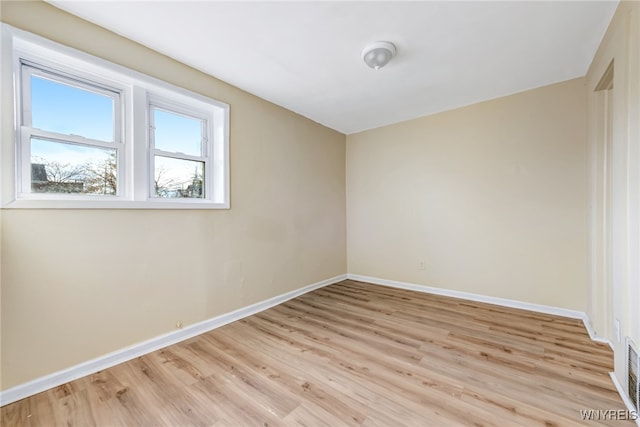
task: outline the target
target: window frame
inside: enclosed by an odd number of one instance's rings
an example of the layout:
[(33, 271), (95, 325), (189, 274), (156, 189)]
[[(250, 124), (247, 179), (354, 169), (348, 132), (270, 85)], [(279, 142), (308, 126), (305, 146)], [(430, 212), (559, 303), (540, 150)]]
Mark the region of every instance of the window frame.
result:
[[(99, 200), (116, 200), (126, 193), (122, 188), (124, 180), (122, 176), (126, 167), (126, 161), (123, 152), (123, 127), (124, 101), (121, 89), (111, 87), (38, 64), (21, 58), (19, 66), (20, 72), (20, 96), (16, 96), (16, 102), (20, 107), (18, 116), (20, 121), (19, 132), (20, 143), (16, 147), (18, 161), (19, 191), (19, 198), (38, 200), (85, 200), (89, 197)], [(31, 190), (32, 179), (31, 174), (31, 138), (41, 139), (78, 146), (115, 150), (117, 167), (116, 195), (104, 195), (65, 193), (38, 193)], [(111, 98), (114, 106), (113, 131), (113, 141), (102, 141), (71, 134), (63, 134), (48, 130), (33, 127), (31, 101), (31, 79), (33, 75), (76, 88), (92, 91)]]
[[(3, 129), (0, 150), (0, 195), (2, 208), (111, 209), (230, 209), (229, 132), (230, 105), (188, 90), (16, 28), (0, 22), (2, 34), (2, 65), (0, 80), (1, 101), (3, 106), (11, 105), (6, 114), (3, 107), (2, 129), (10, 128), (12, 135)], [(83, 84), (117, 91), (121, 95), (117, 107), (121, 112), (121, 122), (115, 124), (114, 142), (107, 142), (42, 131), (23, 126), (23, 63)], [(167, 106), (170, 112), (177, 108), (189, 117), (207, 118), (207, 163), (210, 173), (205, 173), (205, 198), (167, 198), (155, 197), (155, 191), (151, 191), (153, 180), (152, 146), (149, 140), (149, 108), (151, 100)], [(112, 148), (117, 145), (118, 178), (116, 195), (45, 193), (31, 192), (30, 137), (36, 133), (44, 133), (43, 138), (80, 145)], [(118, 120), (114, 113), (114, 121)]]
[[(204, 110), (198, 111), (186, 106), (149, 94), (147, 104), (147, 109), (149, 133), (149, 191), (150, 197), (159, 202), (165, 203), (172, 200), (182, 200), (182, 198), (164, 198), (156, 196), (155, 184), (155, 157), (160, 156), (183, 160), (198, 161), (204, 163), (204, 199), (207, 198), (212, 182), (212, 164), (210, 156), (211, 149), (210, 143), (213, 139), (211, 132), (211, 125), (214, 120), (213, 115)], [(201, 156), (163, 150), (156, 147), (155, 142), (155, 124), (153, 114), (154, 110), (160, 110), (169, 113), (201, 121)]]

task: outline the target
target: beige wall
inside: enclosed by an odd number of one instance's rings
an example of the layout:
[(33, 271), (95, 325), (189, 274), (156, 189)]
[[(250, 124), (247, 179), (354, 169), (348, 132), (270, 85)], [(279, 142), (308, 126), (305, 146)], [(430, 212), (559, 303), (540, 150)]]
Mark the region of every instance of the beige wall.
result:
[[(590, 185), (589, 189), (590, 207), (589, 235), (590, 239), (590, 294), (589, 315), (594, 329), (602, 336), (612, 341), (615, 349), (615, 373), (626, 388), (624, 336), (629, 336), (640, 346), (640, 3), (623, 1), (619, 6), (586, 76), (589, 111), (588, 115), (590, 158)], [(611, 95), (611, 133), (605, 130), (603, 124), (603, 92), (597, 90), (604, 73), (613, 62), (613, 87)], [(615, 319), (620, 322), (620, 341), (615, 335)], [(609, 142), (605, 143), (605, 134), (610, 134)]]
[[(621, 318), (623, 333), (640, 342), (639, 272), (640, 186), (639, 110), (638, 3), (622, 2), (587, 77), (345, 137), (341, 135), (41, 2), (0, 2), (1, 21), (231, 104), (231, 211), (77, 210), (0, 210), (1, 389), (5, 389), (172, 330), (179, 319), (186, 325), (346, 272), (350, 273), (579, 310), (588, 309), (597, 330), (613, 330), (600, 305), (602, 291), (612, 300), (612, 313)], [(618, 275), (608, 286), (593, 279), (587, 289), (587, 271), (593, 276), (593, 250), (598, 241), (592, 240), (591, 265), (587, 264), (587, 232), (602, 226), (586, 202), (599, 203), (596, 176), (587, 187), (587, 169), (602, 161), (594, 144), (594, 88), (609, 62), (616, 58), (617, 139), (616, 206), (615, 251)], [(2, 140), (13, 140), (7, 97), (2, 97)], [(616, 343), (616, 373), (622, 378), (621, 343)], [(590, 130), (591, 156), (587, 162), (587, 123)]]
[[(585, 311), (587, 302), (586, 275), (586, 103), (584, 79), (581, 78), (422, 118), (347, 136), (347, 248), (349, 273)], [(420, 261), (425, 261), (425, 270), (419, 270)]]
[[(345, 136), (271, 104), (41, 2), (1, 2), (2, 21), (227, 103), (231, 105), (231, 210), (168, 211), (158, 210), (3, 210), (1, 216), (2, 390), (172, 330), (179, 319), (185, 326), (346, 272), (345, 215)], [(3, 108), (3, 139), (13, 140), (10, 116)]]

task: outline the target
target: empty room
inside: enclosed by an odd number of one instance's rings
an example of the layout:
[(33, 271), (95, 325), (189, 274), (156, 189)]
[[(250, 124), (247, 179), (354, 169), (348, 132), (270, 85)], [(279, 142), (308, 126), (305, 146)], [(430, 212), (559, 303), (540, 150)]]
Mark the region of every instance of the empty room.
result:
[(0, 6), (0, 425), (5, 426), (582, 426), (640, 426), (638, 381), (640, 333), (640, 1), (127, 1), (1, 1)]

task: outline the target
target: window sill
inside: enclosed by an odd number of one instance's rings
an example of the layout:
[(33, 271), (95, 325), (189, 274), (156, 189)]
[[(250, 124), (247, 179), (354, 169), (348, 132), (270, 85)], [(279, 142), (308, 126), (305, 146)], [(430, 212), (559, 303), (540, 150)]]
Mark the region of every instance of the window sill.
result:
[(158, 209), (181, 210), (208, 209), (230, 209), (229, 203), (217, 203), (209, 201), (193, 200), (185, 201), (163, 200), (136, 201), (126, 200), (16, 200), (3, 204), (2, 209), (137, 209)]

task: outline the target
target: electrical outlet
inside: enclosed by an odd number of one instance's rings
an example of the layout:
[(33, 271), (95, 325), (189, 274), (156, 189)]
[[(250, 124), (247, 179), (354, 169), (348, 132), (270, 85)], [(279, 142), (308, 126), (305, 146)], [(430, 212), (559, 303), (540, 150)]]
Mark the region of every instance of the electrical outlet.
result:
[(620, 323), (619, 319), (616, 318), (614, 321), (614, 331), (617, 342), (620, 342), (621, 338), (621, 330)]
[(424, 261), (420, 261), (419, 264), (419, 269), (421, 270), (425, 270), (425, 263)]
[(181, 329), (183, 326), (183, 322), (180, 320), (178, 320), (175, 325), (177, 329)]

